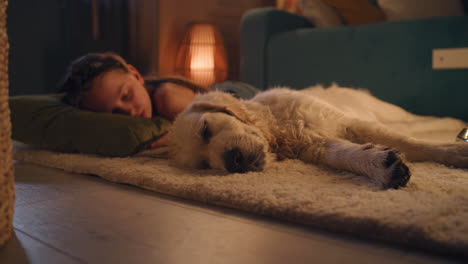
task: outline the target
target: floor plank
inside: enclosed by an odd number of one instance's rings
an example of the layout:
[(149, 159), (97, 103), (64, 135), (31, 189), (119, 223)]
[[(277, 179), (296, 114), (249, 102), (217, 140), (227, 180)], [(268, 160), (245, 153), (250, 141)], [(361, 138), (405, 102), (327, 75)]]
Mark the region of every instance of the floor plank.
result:
[(83, 263), (83, 261), (73, 257), (69, 256), (62, 252), (49, 246), (38, 240), (20, 231), (15, 230), (12, 237), (2, 249), (0, 249), (0, 263), (10, 264), (11, 263), (18, 264), (35, 263), (54, 264)]

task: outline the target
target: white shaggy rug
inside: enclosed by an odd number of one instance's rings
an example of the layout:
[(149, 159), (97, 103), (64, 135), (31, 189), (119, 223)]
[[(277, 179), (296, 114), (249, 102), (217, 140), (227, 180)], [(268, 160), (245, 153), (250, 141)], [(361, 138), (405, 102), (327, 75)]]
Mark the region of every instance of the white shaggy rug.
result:
[[(275, 163), (264, 172), (254, 172), (243, 174), (227, 174), (211, 170), (185, 170), (170, 166), (167, 160), (147, 157), (112, 158), (75, 154), (64, 154), (26, 148), (17, 148), (14, 159), (62, 169), (71, 172), (97, 175), (110, 181), (130, 184), (153, 191), (203, 202), (235, 208), (254, 213), (288, 220), (324, 229), (348, 233), (430, 251), (468, 258), (468, 170), (450, 168), (434, 163), (411, 163), (412, 177), (407, 187), (397, 190), (382, 190), (362, 176), (312, 165), (308, 165), (296, 160), (288, 160)], [(448, 142), (453, 141), (461, 125), (453, 120), (437, 120), (426, 122), (394, 125), (422, 138)]]

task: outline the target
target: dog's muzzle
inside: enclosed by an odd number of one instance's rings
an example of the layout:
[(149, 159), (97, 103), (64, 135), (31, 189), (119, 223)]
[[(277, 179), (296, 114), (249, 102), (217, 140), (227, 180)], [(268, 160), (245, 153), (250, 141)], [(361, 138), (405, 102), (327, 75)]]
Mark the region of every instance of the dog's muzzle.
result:
[(226, 170), (232, 173), (244, 173), (252, 171), (260, 171), (264, 169), (265, 163), (265, 155), (261, 147), (256, 151), (247, 153), (243, 153), (239, 148), (233, 148), (223, 153), (224, 167), (225, 165)]

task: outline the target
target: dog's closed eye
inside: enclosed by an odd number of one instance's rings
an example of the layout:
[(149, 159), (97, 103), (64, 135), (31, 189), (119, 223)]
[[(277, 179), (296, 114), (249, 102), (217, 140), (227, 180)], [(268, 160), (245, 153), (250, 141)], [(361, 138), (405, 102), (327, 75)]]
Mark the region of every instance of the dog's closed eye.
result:
[(209, 128), (208, 123), (205, 121), (203, 124), (201, 131), (201, 133), (200, 133), (203, 140), (206, 144), (209, 143), (210, 140), (212, 136), (212, 132), (211, 131)]
[(192, 111), (208, 112), (219, 113), (223, 113), (234, 117), (243, 122), (245, 122), (244, 123), (248, 121), (245, 116), (244, 118), (243, 110), (239, 108), (240, 109), (234, 110), (237, 109), (233, 106), (228, 107), (225, 105), (220, 105), (208, 103), (196, 103), (191, 106)]

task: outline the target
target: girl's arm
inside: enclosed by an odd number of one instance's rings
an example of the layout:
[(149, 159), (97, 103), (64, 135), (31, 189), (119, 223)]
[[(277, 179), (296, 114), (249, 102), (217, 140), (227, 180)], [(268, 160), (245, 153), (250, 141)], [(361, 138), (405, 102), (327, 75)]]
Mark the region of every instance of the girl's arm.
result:
[[(152, 102), (155, 106), (158, 115), (173, 121), (177, 115), (185, 109), (192, 101), (195, 95), (194, 88), (189, 88), (186, 83), (176, 83), (167, 81), (158, 85), (157, 90), (153, 94), (152, 98)], [(166, 134), (151, 144), (151, 148), (156, 148), (166, 146), (168, 145), (168, 134)], [(201, 87), (197, 92), (207, 92), (209, 89), (203, 90), (206, 88)]]

